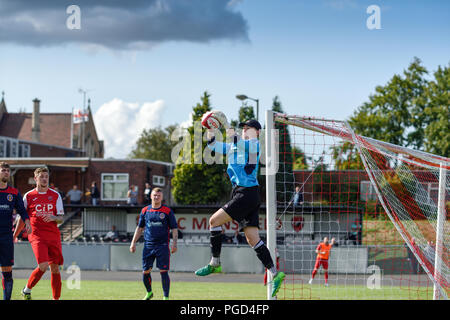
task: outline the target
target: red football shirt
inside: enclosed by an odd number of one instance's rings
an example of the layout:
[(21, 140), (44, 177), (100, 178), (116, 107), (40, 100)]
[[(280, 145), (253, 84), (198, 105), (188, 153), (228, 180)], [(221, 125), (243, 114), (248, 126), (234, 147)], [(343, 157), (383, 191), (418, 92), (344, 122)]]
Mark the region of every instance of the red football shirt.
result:
[(37, 187), (24, 195), (24, 204), (30, 218), (30, 222), (32, 227), (32, 232), (29, 236), (30, 241), (36, 240), (55, 241), (60, 241), (60, 232), (55, 221), (45, 222), (42, 217), (42, 214), (64, 215), (64, 209), (62, 199), (59, 193), (54, 190), (49, 188), (46, 192), (38, 192)]

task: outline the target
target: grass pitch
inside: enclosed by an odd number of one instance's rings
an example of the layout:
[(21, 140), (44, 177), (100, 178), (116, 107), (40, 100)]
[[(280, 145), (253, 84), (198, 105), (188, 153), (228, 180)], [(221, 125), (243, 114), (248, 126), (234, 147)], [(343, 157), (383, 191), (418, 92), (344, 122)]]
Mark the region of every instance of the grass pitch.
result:
[[(278, 299), (313, 300), (351, 300), (355, 299), (372, 300), (414, 300), (418, 299), (423, 300), (432, 299), (432, 294), (425, 288), (404, 288), (387, 286), (381, 289), (369, 289), (363, 286), (347, 286), (331, 285), (327, 287), (320, 284), (292, 286), (288, 284), (279, 291)], [(267, 289), (261, 283), (205, 282), (183, 282), (171, 281), (170, 300), (267, 300)], [(80, 289), (68, 289), (66, 281), (62, 281), (62, 287), (61, 300), (141, 300), (145, 294), (144, 285), (138, 281), (105, 281), (83, 280), (80, 284)], [(33, 300), (52, 300), (50, 281), (42, 279), (33, 289), (32, 296)], [(15, 279), (12, 300), (22, 300), (21, 290), (26, 283), (26, 279)], [(160, 281), (153, 281), (152, 286), (155, 300), (162, 300), (163, 293)]]

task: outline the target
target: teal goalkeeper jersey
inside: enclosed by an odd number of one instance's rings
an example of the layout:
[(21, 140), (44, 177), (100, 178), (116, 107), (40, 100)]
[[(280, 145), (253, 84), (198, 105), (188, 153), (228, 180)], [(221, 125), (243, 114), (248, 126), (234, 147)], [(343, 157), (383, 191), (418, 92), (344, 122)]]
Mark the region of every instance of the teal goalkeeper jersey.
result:
[(218, 142), (214, 140), (210, 143), (208, 143), (208, 147), (216, 152), (226, 155), (228, 164), (227, 171), (231, 182), (233, 186), (251, 187), (259, 185), (257, 177), (260, 155), (260, 145), (258, 139), (245, 140), (241, 139), (233, 143), (226, 143)]

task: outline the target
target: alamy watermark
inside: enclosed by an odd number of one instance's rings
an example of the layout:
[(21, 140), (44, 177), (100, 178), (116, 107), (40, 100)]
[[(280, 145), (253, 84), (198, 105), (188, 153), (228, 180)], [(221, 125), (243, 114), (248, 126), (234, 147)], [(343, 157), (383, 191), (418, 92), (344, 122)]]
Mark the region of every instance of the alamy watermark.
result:
[[(177, 142), (171, 151), (171, 159), (174, 164), (206, 164), (210, 165), (219, 164), (236, 164), (243, 165), (248, 164), (252, 165), (261, 164), (261, 174), (266, 175), (272, 175), (278, 173), (278, 154), (279, 150), (278, 135), (278, 129), (271, 129), (269, 137), (270, 141), (266, 145), (266, 130), (261, 128), (259, 136), (244, 137), (241, 130), (231, 131), (225, 138), (220, 130), (215, 129), (209, 132), (203, 129), (200, 121), (193, 122), (193, 131), (180, 127), (174, 130), (170, 137), (171, 141)], [(205, 142), (210, 141), (214, 135), (214, 141), (210, 144), (205, 146)]]
[(66, 27), (70, 30), (80, 30), (81, 28), (81, 10), (79, 6), (75, 5), (71, 5), (67, 7), (66, 12), (69, 16), (66, 20)]
[(81, 288), (81, 270), (79, 266), (74, 264), (72, 265), (71, 265), (67, 268), (66, 273), (71, 275), (67, 278), (66, 284), (67, 288), (67, 289), (72, 290), (77, 289), (75, 290), (80, 290)]
[(379, 6), (377, 5), (371, 5), (366, 9), (366, 13), (371, 15), (367, 18), (366, 23), (366, 25), (369, 30), (373, 30), (377, 29), (377, 30), (381, 29), (381, 10)]

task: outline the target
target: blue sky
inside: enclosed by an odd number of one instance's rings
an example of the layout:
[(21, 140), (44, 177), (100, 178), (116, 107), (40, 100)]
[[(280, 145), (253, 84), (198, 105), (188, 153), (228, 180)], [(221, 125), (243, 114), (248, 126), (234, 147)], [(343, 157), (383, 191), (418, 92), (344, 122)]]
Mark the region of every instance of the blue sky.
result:
[[(149, 0), (160, 7), (163, 14), (146, 16), (141, 1), (129, 1), (131, 8), (106, 8), (86, 5), (86, 0), (74, 1), (81, 8), (81, 28), (86, 42), (80, 41), (75, 30), (67, 30), (65, 20), (69, 15), (65, 12), (67, 5), (50, 3), (43, 8), (28, 8), (25, 1), (0, 0), (0, 51), (0, 90), (4, 91), (8, 109), (12, 113), (22, 109), (31, 112), (33, 98), (41, 99), (41, 112), (67, 112), (82, 105), (82, 97), (77, 88), (87, 89), (100, 138), (105, 140), (106, 156), (125, 157), (142, 129), (188, 121), (190, 112), (206, 89), (210, 94), (213, 108), (220, 109), (231, 119), (236, 118), (241, 103), (234, 95), (242, 93), (260, 100), (260, 120), (271, 106), (273, 97), (278, 95), (286, 113), (346, 120), (373, 93), (376, 86), (385, 84), (393, 75), (401, 73), (416, 56), (430, 72), (450, 62), (450, 1), (313, 0), (211, 0), (214, 5), (206, 7), (204, 0)], [(370, 15), (365, 11), (370, 4), (381, 7), (381, 30), (368, 30), (366, 22)], [(144, 23), (128, 28), (120, 25), (120, 21), (128, 26), (127, 18)], [(111, 25), (111, 34), (105, 34), (99, 26)], [(127, 40), (132, 38), (142, 41), (139, 47)]]

